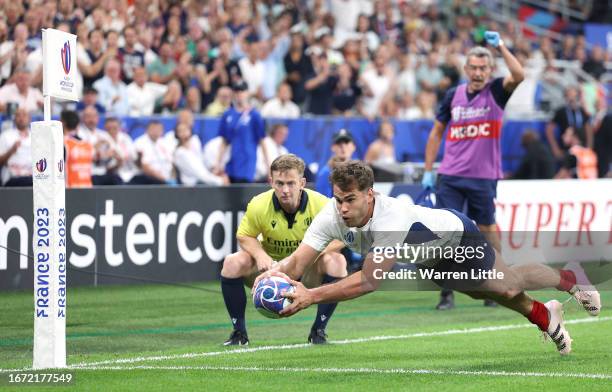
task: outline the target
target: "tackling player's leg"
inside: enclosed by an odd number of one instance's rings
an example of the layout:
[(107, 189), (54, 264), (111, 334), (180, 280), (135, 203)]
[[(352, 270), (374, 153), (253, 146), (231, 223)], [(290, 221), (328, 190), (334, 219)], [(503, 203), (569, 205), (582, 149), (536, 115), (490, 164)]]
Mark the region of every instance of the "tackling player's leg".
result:
[[(464, 230), (461, 245), (473, 245), (478, 246), (484, 243), (484, 257), (469, 263), (454, 264), (449, 267), (454, 269), (495, 270), (504, 279), (485, 279), (480, 282), (468, 282), (459, 287), (460, 291), (469, 292), (468, 294), (476, 298), (489, 298), (508, 308), (519, 312), (548, 335), (555, 343), (560, 354), (565, 355), (571, 352), (571, 339), (563, 324), (562, 304), (557, 301), (550, 301), (545, 304), (534, 300), (526, 294), (524, 290), (529, 290), (555, 287), (560, 290), (572, 293), (580, 292), (585, 293), (584, 287), (577, 284), (575, 273), (568, 270), (557, 271), (545, 265), (535, 264), (514, 267), (510, 268), (505, 263), (501, 254), (483, 241), (484, 237), (470, 220), (462, 214), (452, 211), (461, 219), (464, 225)], [(599, 295), (595, 289), (591, 287), (592, 294), (580, 296), (586, 309), (593, 315), (595, 308), (600, 309)], [(591, 302), (587, 301), (592, 298)]]

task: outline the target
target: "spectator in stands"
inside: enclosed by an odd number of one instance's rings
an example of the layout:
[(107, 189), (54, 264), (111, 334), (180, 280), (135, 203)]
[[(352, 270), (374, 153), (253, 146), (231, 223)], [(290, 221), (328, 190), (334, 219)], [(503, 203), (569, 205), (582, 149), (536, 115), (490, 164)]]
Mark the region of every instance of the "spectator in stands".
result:
[(152, 115), (158, 108), (165, 107), (176, 108), (180, 102), (181, 96), (181, 91), (180, 87), (176, 81), (172, 81), (167, 84), (161, 84), (148, 81), (147, 70), (143, 67), (136, 67), (133, 74), (134, 78), (133, 82), (127, 86), (127, 98), (130, 106), (129, 115), (135, 117)]
[[(98, 128), (99, 118), (99, 114), (94, 106), (88, 106), (81, 112), (81, 124), (77, 131), (77, 135), (80, 140), (88, 143), (93, 146), (93, 154), (92, 181), (93, 185), (118, 185), (122, 183), (121, 179), (108, 171), (113, 169), (117, 159), (113, 156), (113, 152), (110, 148), (111, 143), (110, 137), (106, 131)], [(114, 157), (115, 161), (111, 162)]]
[(13, 47), (13, 42), (8, 39), (8, 28), (6, 22), (2, 19), (0, 19), (0, 87), (10, 78), (11, 74), (12, 59), (15, 53), (12, 51)]
[(243, 79), (248, 84), (248, 90), (251, 96), (256, 98), (261, 102), (263, 98), (263, 93), (262, 89), (264, 76), (264, 64), (261, 59), (261, 52), (262, 42), (252, 42), (247, 43), (246, 56), (239, 60), (238, 64), (240, 68)]
[(407, 53), (400, 56), (400, 70), (397, 79), (397, 92), (402, 98), (405, 94), (409, 94), (412, 98), (418, 90), (418, 88), (414, 66), (415, 60), (414, 56), (412, 56)]
[(436, 97), (434, 93), (426, 91), (420, 91), (416, 96), (415, 101), (415, 105), (402, 112), (400, 117), (407, 120), (428, 119), (435, 119), (435, 113), (434, 113), (436, 102)]
[(595, 135), (594, 140), (594, 149), (597, 155), (598, 161), (598, 167), (599, 177), (612, 177), (612, 113), (607, 105), (606, 98), (599, 100), (598, 111), (594, 117), (593, 122), (593, 127)]
[(83, 95), (81, 101), (77, 102), (76, 110), (80, 112), (84, 110), (86, 107), (91, 106), (95, 107), (96, 111), (100, 114), (105, 114), (106, 110), (105, 107), (98, 103), (98, 93), (96, 89), (92, 87), (88, 88), (84, 88)]
[(360, 14), (358, 18), (357, 27), (356, 31), (360, 37), (360, 41), (365, 41), (367, 48), (370, 52), (375, 52), (378, 48), (380, 44), (380, 39), (378, 35), (372, 30), (369, 17), (365, 14)]
[(163, 137), (165, 143), (170, 151), (174, 151), (178, 145), (179, 139), (176, 135), (176, 131), (179, 125), (186, 125), (190, 130), (190, 138), (188, 143), (184, 143), (184, 147), (188, 148), (196, 155), (201, 156), (202, 150), (202, 146), (199, 134), (194, 132), (195, 120), (193, 112), (188, 109), (181, 109), (176, 116), (176, 124), (174, 129), (165, 133)]
[(27, 110), (19, 107), (15, 112), (14, 122), (15, 128), (6, 130), (0, 133), (0, 168), (2, 172), (1, 181), (3, 186), (32, 186), (32, 166), (31, 145), (30, 122), (30, 116)]
[(176, 185), (176, 181), (173, 172), (173, 151), (168, 148), (167, 144), (162, 137), (164, 130), (163, 125), (158, 121), (154, 120), (149, 123), (145, 134), (135, 140), (134, 144), (139, 158), (137, 161), (140, 167), (140, 173), (135, 175), (130, 182), (131, 184), (146, 185), (161, 185), (163, 184)]
[(31, 87), (30, 82), (30, 74), (23, 68), (18, 68), (15, 72), (12, 78), (12, 83), (7, 84), (0, 89), (0, 112), (4, 112), (7, 108), (7, 104), (11, 104), (15, 107), (19, 107), (24, 109), (31, 113), (42, 109), (43, 103), (43, 97), (41, 92), (39, 89)]
[(583, 64), (582, 69), (596, 79), (598, 79), (606, 72), (605, 59), (605, 54), (601, 46), (595, 45), (592, 49), (590, 55), (587, 60)]
[[(9, 40), (10, 35), (5, 22), (3, 20), (0, 24), (0, 80), (5, 82), (9, 79), (16, 69), (25, 68), (28, 56), (34, 49), (28, 45), (28, 33), (27, 26), (22, 23), (16, 24), (13, 34), (13, 40)], [(4, 30), (5, 34), (1, 34), (2, 30)]]
[(122, 81), (120, 75), (120, 64), (116, 59), (111, 59), (106, 63), (105, 70), (105, 76), (101, 79), (95, 82), (93, 86), (99, 93), (99, 103), (105, 107), (106, 111), (115, 115), (123, 116), (128, 115), (130, 108), (127, 86)]
[(395, 149), (393, 142), (395, 131), (393, 124), (385, 119), (380, 125), (378, 131), (377, 139), (372, 142), (369, 146), (364, 159), (365, 162), (372, 165), (383, 165), (397, 163)]
[(594, 151), (587, 147), (582, 147), (582, 141), (573, 127), (568, 127), (563, 134), (562, 138), (564, 145), (569, 147), (562, 163), (562, 166), (555, 176), (556, 179), (574, 178), (585, 179), (594, 179), (598, 178), (598, 170), (597, 157)]
[(105, 131), (98, 128), (99, 118), (99, 114), (94, 106), (88, 106), (83, 109), (81, 116), (81, 120), (80, 125), (77, 131), (77, 134), (80, 139), (91, 144), (95, 146), (99, 138), (106, 134)]
[[(268, 100), (273, 98), (281, 81), (281, 76), (284, 76), (283, 60), (288, 51), (290, 39), (284, 30), (276, 33), (272, 38), (261, 42), (261, 57), (264, 67), (262, 86), (262, 90), (263, 100)], [(281, 18), (277, 24), (284, 20)]]
[(343, 63), (338, 66), (338, 82), (333, 92), (333, 96), (332, 113), (338, 115), (353, 115), (357, 113), (357, 103), (362, 94), (362, 90), (356, 78), (353, 73), (353, 70), (349, 64)]
[(278, 88), (277, 96), (267, 101), (263, 106), (261, 110), (261, 113), (264, 118), (272, 117), (289, 119), (298, 118), (300, 115), (300, 109), (291, 99), (291, 87), (286, 83), (281, 83)]
[(67, 23), (71, 26), (71, 31), (75, 31), (77, 25), (81, 23), (84, 19), (83, 11), (79, 8), (75, 9), (74, 1), (70, 0), (61, 0), (57, 2), (57, 11), (53, 21), (55, 25), (62, 22)]
[(370, 118), (376, 117), (381, 109), (381, 105), (384, 99), (389, 96), (393, 96), (395, 89), (394, 83), (395, 75), (393, 71), (388, 65), (389, 58), (387, 48), (381, 45), (374, 56), (373, 67), (363, 72), (361, 76), (361, 83), (363, 87), (363, 114)]
[(309, 57), (305, 53), (304, 38), (299, 27), (292, 29), (290, 45), (288, 53), (284, 56), (284, 66), (287, 77), (287, 81), (291, 87), (293, 100), (296, 104), (300, 105), (306, 100), (305, 77), (312, 73), (312, 64)]
[(83, 88), (92, 87), (95, 82), (103, 78), (105, 66), (108, 60), (116, 57), (117, 53), (110, 50), (104, 50), (104, 34), (102, 30), (93, 30), (89, 32), (88, 39), (89, 46), (86, 50), (87, 58), (81, 64), (81, 71), (83, 75)]
[(327, 26), (323, 26), (316, 30), (314, 34), (314, 39), (315, 37), (317, 47), (319, 47), (326, 56), (330, 65), (333, 67), (336, 67), (344, 62), (344, 59), (342, 53), (333, 48), (333, 44), (334, 40), (331, 29)]
[(128, 26), (124, 28), (122, 35), (124, 39), (124, 46), (119, 49), (118, 58), (121, 64), (122, 75), (122, 79), (125, 84), (128, 85), (133, 81), (135, 69), (139, 67), (145, 67), (144, 54), (136, 48), (137, 40), (137, 34), (135, 28), (131, 26)]
[(35, 50), (42, 47), (42, 34), (41, 30), (42, 26), (42, 19), (41, 10), (32, 4), (31, 7), (25, 14), (24, 19), (24, 23), (26, 24), (28, 32), (28, 45)]
[(422, 63), (420, 67), (417, 69), (416, 74), (417, 83), (420, 90), (431, 92), (435, 94), (443, 94), (442, 85), (444, 79), (444, 75), (438, 64), (438, 54), (432, 50), (427, 56), (426, 62)]
[(60, 117), (62, 124), (64, 133), (66, 186), (69, 188), (88, 188), (92, 187), (92, 173), (94, 152), (94, 148), (92, 144), (81, 139), (78, 135), (79, 119), (78, 114), (74, 111), (62, 111)]
[(111, 150), (113, 158), (108, 161), (107, 173), (115, 173), (120, 177), (122, 182), (127, 184), (131, 181), (134, 175), (138, 173), (138, 168), (136, 162), (138, 158), (137, 152), (132, 139), (127, 133), (122, 130), (120, 121), (117, 117), (106, 117), (104, 127), (110, 138), (108, 140), (110, 143), (109, 150)]
[(317, 173), (315, 185), (315, 190), (320, 193), (329, 197), (333, 196), (332, 186), (329, 180), (330, 173), (333, 168), (334, 163), (346, 161), (351, 159), (356, 149), (352, 134), (345, 129), (342, 129), (333, 136), (331, 149), (333, 154), (332, 156), (326, 165), (319, 169)]
[(199, 153), (195, 153), (191, 147), (192, 131), (190, 127), (186, 124), (178, 124), (176, 128), (175, 134), (178, 141), (178, 145), (174, 152), (173, 159), (174, 164), (177, 170), (177, 176), (179, 177), (181, 184), (188, 186), (193, 186), (197, 184), (224, 185), (229, 184), (229, 180), (226, 175), (217, 176), (211, 173), (205, 166)]
[(549, 112), (556, 108), (563, 107), (565, 103), (564, 96), (564, 91), (567, 86), (574, 84), (575, 80), (567, 80), (571, 79), (567, 73), (561, 73), (558, 68), (555, 67), (551, 61), (547, 61), (541, 74), (538, 84), (539, 92), (539, 110), (546, 112)]
[[(445, 91), (450, 88), (454, 87), (458, 85), (461, 77), (460, 64), (458, 57), (454, 52), (448, 50), (444, 57), (444, 61), (439, 67), (443, 75), (443, 77), (439, 85), (439, 91)], [(438, 94), (436, 99), (440, 100), (444, 97), (442, 94)]]
[(513, 179), (551, 179), (555, 174), (555, 161), (549, 149), (545, 144), (541, 142), (538, 133), (532, 130), (526, 130), (521, 137), (521, 145), (525, 151), (524, 155), (519, 166), (512, 176)]
[(569, 147), (562, 142), (562, 135), (565, 134), (568, 128), (572, 128), (583, 145), (585, 144), (590, 149), (593, 145), (593, 136), (588, 114), (582, 107), (580, 93), (579, 89), (575, 86), (570, 86), (565, 89), (565, 95), (566, 105), (556, 110), (553, 117), (548, 123), (546, 127), (546, 136), (555, 158), (559, 161), (565, 159), (566, 153)]
[(338, 78), (336, 72), (336, 67), (332, 68), (329, 62), (326, 54), (322, 52), (320, 48), (315, 47), (312, 52), (311, 59), (313, 66), (313, 70), (305, 78), (306, 81), (304, 86), (307, 93), (307, 112), (312, 114), (321, 115), (328, 115), (332, 113), (333, 96), (333, 92), (338, 82)]
[[(278, 123), (280, 124), (274, 124), (271, 128), (268, 135), (264, 138), (262, 144), (266, 145), (269, 160), (273, 161), (280, 155), (288, 154), (289, 152), (284, 145), (289, 133), (288, 127), (284, 124)], [(257, 160), (255, 181), (260, 182), (266, 182), (269, 174), (269, 166), (266, 166), (262, 147), (258, 145), (257, 154)]]
[(207, 106), (204, 114), (207, 116), (218, 117), (222, 115), (230, 106), (232, 101), (232, 89), (226, 86), (222, 86), (217, 90), (217, 94), (215, 100)]
[[(232, 183), (238, 183), (253, 182), (255, 177), (257, 153), (257, 146), (262, 145), (263, 155), (267, 167), (270, 163), (266, 146), (262, 143), (265, 136), (264, 122), (259, 112), (250, 106), (248, 86), (243, 82), (234, 86), (234, 105), (227, 110), (223, 115), (220, 122), (219, 134), (223, 139), (219, 150), (217, 162), (213, 173), (220, 175), (226, 172)], [(233, 148), (231, 158), (223, 170), (222, 160), (229, 145)]]
[(243, 81), (241, 69), (237, 62), (231, 58), (231, 43), (226, 41), (219, 44), (218, 49), (218, 57), (212, 61), (207, 69), (208, 73), (206, 78), (207, 82), (202, 88), (206, 95), (203, 98), (203, 102), (207, 103), (212, 101), (216, 94), (217, 89), (222, 86), (228, 86), (230, 87)]
[(151, 81), (161, 84), (165, 84), (176, 78), (175, 72), (177, 65), (175, 61), (172, 57), (173, 50), (171, 44), (163, 41), (159, 49), (159, 57), (150, 64), (147, 68), (147, 72), (150, 76)]

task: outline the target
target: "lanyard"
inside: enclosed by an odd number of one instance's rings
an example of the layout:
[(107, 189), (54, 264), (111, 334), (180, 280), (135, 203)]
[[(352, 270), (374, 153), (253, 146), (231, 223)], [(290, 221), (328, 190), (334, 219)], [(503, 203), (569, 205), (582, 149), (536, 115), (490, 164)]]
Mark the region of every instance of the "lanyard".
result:
[(568, 122), (569, 123), (571, 123), (576, 130), (581, 129), (583, 124), (583, 118), (582, 113), (580, 109), (574, 110), (576, 109), (570, 109), (568, 106), (566, 109), (566, 114)]

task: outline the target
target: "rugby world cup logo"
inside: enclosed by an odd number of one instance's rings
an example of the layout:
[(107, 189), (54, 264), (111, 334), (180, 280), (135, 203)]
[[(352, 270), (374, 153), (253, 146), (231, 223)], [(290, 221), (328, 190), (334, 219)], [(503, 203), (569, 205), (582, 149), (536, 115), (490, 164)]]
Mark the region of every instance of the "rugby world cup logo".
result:
[(61, 56), (63, 69), (66, 75), (68, 75), (70, 71), (71, 65), (71, 54), (70, 45), (68, 41), (66, 41), (63, 46), (61, 50)]
[(36, 168), (39, 173), (43, 173), (46, 170), (47, 166), (47, 162), (45, 157), (37, 162), (36, 163)]

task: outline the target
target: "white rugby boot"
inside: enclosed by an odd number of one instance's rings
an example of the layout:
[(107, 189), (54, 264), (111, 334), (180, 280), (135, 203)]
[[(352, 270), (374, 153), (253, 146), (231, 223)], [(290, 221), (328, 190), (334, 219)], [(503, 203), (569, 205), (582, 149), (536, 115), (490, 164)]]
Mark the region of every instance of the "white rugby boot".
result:
[(571, 262), (566, 265), (565, 269), (572, 271), (576, 277), (576, 284), (571, 288), (569, 292), (584, 309), (592, 316), (598, 316), (601, 310), (601, 301), (600, 294), (595, 287), (590, 281), (583, 269), (579, 263)]
[(563, 306), (558, 300), (552, 300), (545, 303), (544, 306), (549, 310), (549, 324), (546, 332), (544, 332), (544, 337), (548, 336), (555, 344), (560, 355), (568, 355), (571, 351), (572, 340), (567, 330), (565, 329), (563, 319)]

